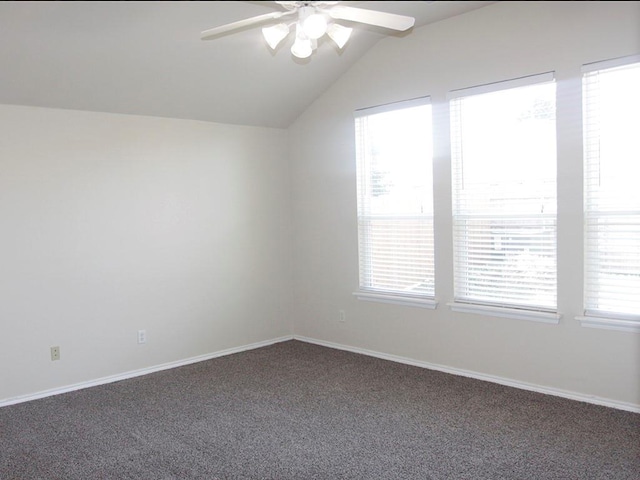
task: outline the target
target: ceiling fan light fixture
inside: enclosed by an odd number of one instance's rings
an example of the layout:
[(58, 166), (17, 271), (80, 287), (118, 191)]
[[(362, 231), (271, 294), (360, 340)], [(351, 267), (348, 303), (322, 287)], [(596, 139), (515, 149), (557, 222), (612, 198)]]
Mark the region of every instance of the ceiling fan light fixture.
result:
[(289, 26), (283, 23), (281, 23), (276, 25), (269, 27), (262, 28), (262, 32), (265, 39), (271, 49), (275, 50), (278, 45), (289, 33)]
[(340, 49), (342, 49), (349, 39), (353, 29), (339, 25), (334, 23), (328, 27), (326, 34), (333, 40)]
[(313, 39), (318, 39), (324, 35), (327, 31), (327, 20), (324, 14), (318, 13), (314, 13), (305, 18), (302, 25), (303, 30), (308, 38)]
[(285, 17), (294, 17), (296, 20), (262, 28), (262, 32), (265, 40), (271, 49), (275, 50), (289, 34), (291, 28), (295, 25), (295, 41), (291, 49), (292, 56), (303, 59), (310, 57), (317, 48), (319, 42), (326, 33), (340, 50), (346, 45), (354, 29), (338, 25), (334, 21), (354, 22), (399, 31), (407, 31), (415, 25), (415, 18), (381, 11), (339, 5), (339, 1), (317, 1), (297, 0), (295, 1), (275, 1), (286, 11), (277, 11), (264, 14), (212, 28), (201, 32), (200, 36), (201, 40), (210, 40), (247, 27)]

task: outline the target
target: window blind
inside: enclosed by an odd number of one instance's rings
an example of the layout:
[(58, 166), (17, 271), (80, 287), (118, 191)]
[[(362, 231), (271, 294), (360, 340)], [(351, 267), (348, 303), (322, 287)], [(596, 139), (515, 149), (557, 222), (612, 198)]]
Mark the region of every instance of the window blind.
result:
[(640, 144), (637, 139), (640, 125), (640, 56), (587, 65), (583, 69), (584, 152), (585, 270), (585, 315), (590, 316), (640, 320)]
[(549, 312), (556, 312), (556, 157), (555, 86), (552, 73), (451, 92), (450, 97), (452, 154), (454, 263), (454, 293), (456, 302)]
[(428, 97), (362, 110), (355, 112), (357, 172), (360, 290), (367, 291), (434, 298), (433, 201), (432, 172), (431, 108)]

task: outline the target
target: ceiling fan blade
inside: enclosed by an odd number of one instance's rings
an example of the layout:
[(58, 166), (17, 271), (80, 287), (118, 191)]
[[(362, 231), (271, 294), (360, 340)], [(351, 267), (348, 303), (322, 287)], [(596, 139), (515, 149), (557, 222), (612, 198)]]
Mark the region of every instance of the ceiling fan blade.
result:
[(271, 20), (280, 18), (280, 17), (294, 13), (292, 10), (287, 12), (274, 12), (253, 17), (206, 30), (201, 32), (201, 40), (209, 40), (234, 30)]
[(326, 11), (334, 19), (358, 22), (386, 28), (401, 31), (405, 31), (412, 27), (416, 20), (412, 17), (395, 14), (352, 7), (342, 6), (336, 6)]

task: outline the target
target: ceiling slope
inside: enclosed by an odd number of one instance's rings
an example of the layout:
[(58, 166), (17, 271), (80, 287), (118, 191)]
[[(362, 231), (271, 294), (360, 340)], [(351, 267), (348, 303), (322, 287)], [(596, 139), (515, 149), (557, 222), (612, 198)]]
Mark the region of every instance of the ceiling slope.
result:
[[(0, 3), (0, 103), (188, 119), (231, 124), (286, 128), (319, 96), (379, 40), (395, 33), (358, 25), (348, 45), (340, 52), (329, 42), (322, 43), (312, 57), (304, 61), (293, 58), (287, 41), (275, 52), (271, 52), (262, 38), (259, 26), (207, 41), (200, 40), (200, 32), (216, 26), (279, 10), (275, 2), (208, 1), (204, 2), (154, 1), (103, 2), (99, 1), (15, 1)], [(494, 2), (357, 1), (342, 4), (416, 17), (415, 28), (478, 8)]]

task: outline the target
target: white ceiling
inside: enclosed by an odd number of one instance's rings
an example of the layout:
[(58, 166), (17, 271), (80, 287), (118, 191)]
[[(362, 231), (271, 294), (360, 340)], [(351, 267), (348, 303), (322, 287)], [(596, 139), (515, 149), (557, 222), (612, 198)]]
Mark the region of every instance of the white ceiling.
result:
[[(290, 39), (274, 53), (266, 46), (258, 26), (208, 41), (200, 40), (200, 31), (280, 9), (274, 2), (260, 1), (50, 1), (0, 1), (0, 103), (190, 119), (235, 124), (285, 128), (376, 42), (393, 32), (359, 25), (341, 53), (329, 42), (322, 43), (312, 57), (304, 61), (297, 60), (289, 53)], [(485, 1), (344, 1), (346, 5), (413, 16), (418, 27), (494, 3)]]

